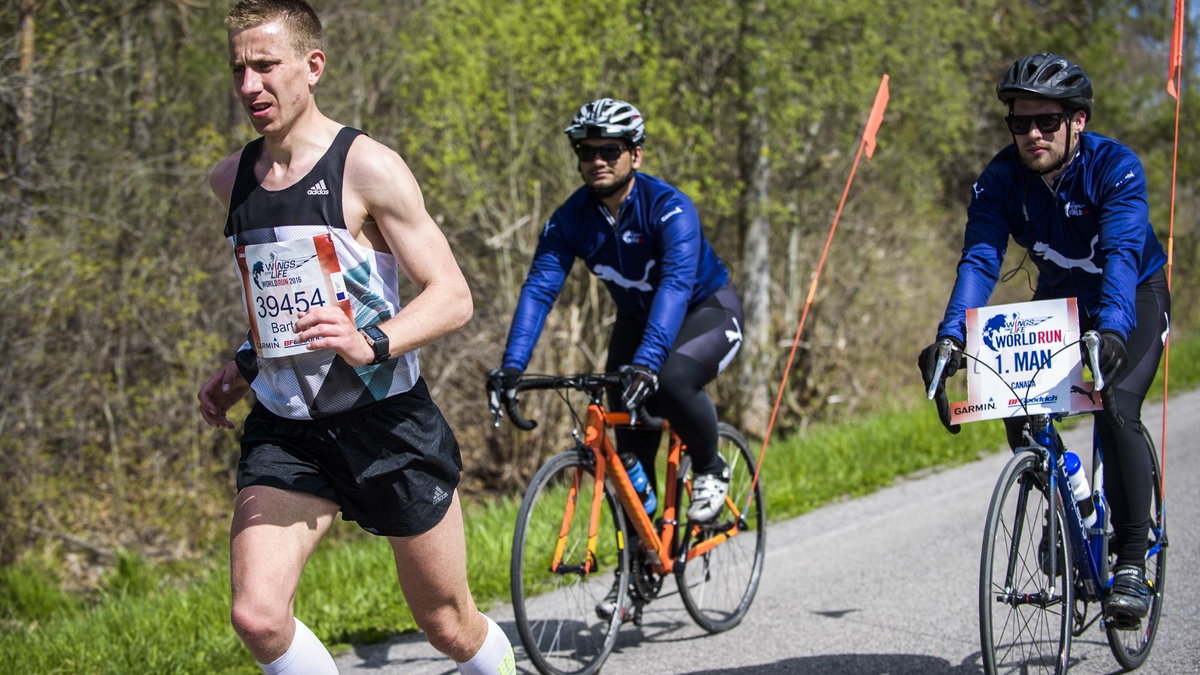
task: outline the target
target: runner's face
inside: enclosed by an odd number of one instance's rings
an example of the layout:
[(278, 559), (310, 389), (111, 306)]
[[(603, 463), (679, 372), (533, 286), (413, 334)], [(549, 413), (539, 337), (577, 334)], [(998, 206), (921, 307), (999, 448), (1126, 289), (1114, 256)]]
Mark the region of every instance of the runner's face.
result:
[[(1043, 132), (1035, 124), (1031, 124), (1028, 132), (1024, 134), (1013, 134), (1022, 163), (1031, 169), (1040, 173), (1058, 164), (1069, 152), (1073, 152), (1076, 140), (1084, 125), (1085, 117), (1078, 111), (1068, 118), (1061, 104), (1056, 101), (1041, 99), (1019, 99), (1013, 100), (1012, 115), (1023, 116), (1053, 113), (1064, 113), (1064, 120), (1057, 130), (1050, 132)], [(1066, 146), (1070, 138), (1071, 147)]]
[(262, 25), (234, 32), (229, 35), (230, 64), (235, 88), (252, 124), (259, 133), (267, 136), (280, 134), (289, 129), (296, 118), (307, 110), (313, 103), (313, 88), (319, 79), (324, 66), (324, 53), (315, 49), (305, 54), (299, 53), (289, 44), (288, 33), (282, 22), (277, 20)]
[(598, 153), (589, 161), (578, 160), (578, 167), (584, 182), (589, 186), (601, 192), (624, 181), (630, 173), (641, 166), (642, 154), (641, 148), (637, 146), (629, 147), (624, 145), (620, 140), (608, 138), (590, 138), (580, 141), (581, 145), (600, 147), (616, 144), (622, 145), (626, 148), (615, 161), (607, 161)]

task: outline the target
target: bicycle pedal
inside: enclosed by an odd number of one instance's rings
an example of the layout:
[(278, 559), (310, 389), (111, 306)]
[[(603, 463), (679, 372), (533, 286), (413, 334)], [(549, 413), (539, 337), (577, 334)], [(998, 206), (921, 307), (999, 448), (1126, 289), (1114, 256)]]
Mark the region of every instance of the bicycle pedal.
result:
[(641, 627), (643, 620), (643, 609), (644, 605), (641, 603), (637, 603), (630, 610), (623, 619), (623, 622), (630, 621), (636, 626)]
[(1105, 623), (1110, 626), (1118, 630), (1135, 631), (1141, 630), (1142, 626), (1141, 620), (1136, 618), (1128, 617), (1109, 616), (1105, 618)]

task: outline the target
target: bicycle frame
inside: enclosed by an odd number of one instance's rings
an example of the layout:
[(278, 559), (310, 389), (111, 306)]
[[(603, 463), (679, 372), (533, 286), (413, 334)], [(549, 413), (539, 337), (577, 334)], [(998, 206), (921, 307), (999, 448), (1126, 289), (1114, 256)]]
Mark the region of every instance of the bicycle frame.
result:
[[(646, 512), (610, 437), (608, 430), (620, 426), (629, 426), (632, 421), (629, 412), (607, 412), (594, 400), (587, 407), (585, 436), (581, 446), (592, 453), (596, 467), (592, 502), (589, 506), (588, 553), (582, 572), (587, 575), (593, 571), (604, 489), (602, 483), (606, 476), (613, 479), (621, 505), (649, 556), (646, 564), (657, 574), (674, 573), (678, 564), (704, 554), (741, 531), (742, 515), (730, 497), (726, 496), (726, 506), (733, 516), (733, 526), (694, 546), (685, 541), (682, 551), (670, 550), (680, 523), (676, 512), (678, 475), (684, 445), (665, 420), (661, 424), (661, 429), (670, 433), (667, 460), (666, 490), (661, 525), (658, 529)], [(569, 491), (552, 565), (553, 570), (562, 571), (562, 557), (567, 534), (575, 517), (578, 485)], [(577, 482), (583, 473), (576, 475)]]
[[(1038, 452), (1042, 457), (1049, 481), (1048, 491), (1059, 495), (1066, 513), (1067, 534), (1075, 552), (1077, 567), (1086, 573), (1082, 579), (1087, 595), (1086, 600), (1103, 600), (1107, 593), (1108, 561), (1106, 528), (1108, 514), (1102, 490), (1096, 504), (1097, 521), (1092, 528), (1085, 527), (1082, 515), (1069, 487), (1064, 456), (1065, 450), (1057, 434), (1052, 433), (1054, 420), (1061, 420), (1062, 415), (1041, 415), (1036, 423), (1031, 421), (1032, 430), (1030, 436), (1036, 445), (1023, 449)], [(1102, 457), (1098, 445), (1094, 445), (1093, 484), (1102, 471), (1100, 463)], [(1058, 522), (1051, 517), (1049, 540), (1056, 541)], [(1057, 548), (1050, 551), (1052, 570), (1057, 564)]]

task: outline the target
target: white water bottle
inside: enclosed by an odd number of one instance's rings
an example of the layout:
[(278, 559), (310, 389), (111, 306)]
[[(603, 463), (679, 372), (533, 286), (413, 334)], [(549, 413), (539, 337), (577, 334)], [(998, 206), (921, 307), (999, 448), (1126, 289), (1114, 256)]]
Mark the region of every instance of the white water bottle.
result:
[(1077, 504), (1085, 527), (1089, 528), (1093, 527), (1097, 519), (1094, 503), (1087, 479), (1082, 469), (1081, 461), (1077, 455), (1067, 450), (1064, 454), (1064, 461), (1069, 483), (1073, 497)]

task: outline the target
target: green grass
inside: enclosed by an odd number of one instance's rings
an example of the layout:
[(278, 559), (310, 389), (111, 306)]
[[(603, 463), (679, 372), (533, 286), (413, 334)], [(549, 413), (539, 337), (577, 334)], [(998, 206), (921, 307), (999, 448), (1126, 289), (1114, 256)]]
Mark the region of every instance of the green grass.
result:
[[(0, 570), (0, 673), (116, 675), (198, 673), (251, 675), (260, 672), (229, 626), (227, 554), (223, 548), (185, 570), (148, 565), (135, 557), (123, 557), (105, 580), (100, 597), (88, 603), (60, 588), (55, 561), (31, 560)], [(915, 472), (964, 463), (1003, 446), (1003, 427), (998, 421), (966, 425), (958, 436), (944, 432), (931, 405), (921, 399), (915, 372), (898, 366), (895, 378), (911, 396), (910, 408), (883, 411), (839, 425), (813, 425), (801, 436), (776, 440), (768, 451), (762, 473), (772, 519), (790, 518), (838, 499), (869, 493)], [(334, 651), (353, 643), (370, 642), (416, 628), (396, 585), (390, 549), (382, 539), (364, 536), (339, 536), (329, 539), (311, 559), (298, 595), (296, 611)], [(469, 502), (465, 504), (471, 587), (481, 607), (507, 602), (510, 540), (517, 509), (517, 498)], [(1180, 392), (1200, 384), (1200, 339), (1172, 345), (1171, 387)], [(1161, 381), (1152, 391), (1152, 398), (1161, 395)]]

